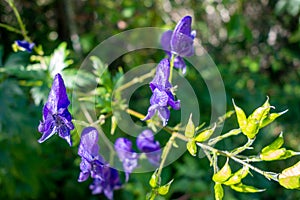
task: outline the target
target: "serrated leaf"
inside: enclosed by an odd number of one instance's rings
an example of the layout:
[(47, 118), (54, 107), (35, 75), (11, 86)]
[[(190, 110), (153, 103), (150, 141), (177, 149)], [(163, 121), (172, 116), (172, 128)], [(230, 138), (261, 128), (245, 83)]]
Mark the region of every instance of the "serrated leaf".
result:
[(249, 172), (249, 167), (245, 166), (239, 170), (232, 175), (227, 181), (222, 184), (227, 185), (234, 185), (240, 183), (242, 179), (246, 177)]
[(214, 132), (216, 128), (216, 122), (213, 127), (210, 129), (204, 131), (200, 133), (199, 134), (199, 135), (195, 137), (195, 141), (198, 142), (203, 142), (209, 139)]
[(281, 174), (279, 174), (279, 184), (284, 187), (288, 189), (300, 189), (300, 161), (294, 165), (284, 170), (283, 170)]
[(261, 121), (260, 126), (260, 128), (262, 128), (268, 125), (274, 121), (275, 119), (284, 114), (288, 111), (288, 109), (284, 111), (279, 113), (270, 113), (265, 119)]
[(228, 180), (231, 175), (232, 175), (231, 173), (231, 169), (229, 165), (229, 161), (227, 160), (225, 164), (218, 172), (213, 175), (212, 179), (214, 182), (223, 183)]
[(215, 183), (214, 187), (215, 199), (218, 200), (222, 200), (224, 195), (224, 191), (222, 186), (223, 185), (219, 183)]
[(284, 155), (286, 150), (285, 148), (280, 148), (282, 149), (271, 150), (264, 153), (260, 154), (260, 158), (265, 161), (271, 161), (280, 159), (280, 157)]
[(194, 137), (195, 129), (194, 122), (193, 124), (192, 118), (192, 114), (191, 112), (189, 119), (189, 120), (186, 126), (185, 132), (185, 136), (189, 138), (193, 138)]
[(236, 114), (238, 123), (240, 128), (242, 131), (243, 133), (246, 130), (247, 126), (247, 119), (245, 114), (243, 110), (235, 104), (234, 100), (232, 100)]
[(190, 140), (189, 142), (188, 140), (186, 147), (187, 145), (187, 149), (192, 156), (196, 156), (197, 151), (197, 147), (195, 141), (194, 140)]
[(284, 144), (283, 133), (281, 133), (271, 144), (262, 149), (262, 153), (265, 153), (269, 151), (278, 149)]
[(159, 181), (160, 183), (160, 178), (157, 173), (158, 173), (158, 169), (156, 169), (154, 173), (152, 175), (149, 181), (149, 185), (153, 188), (155, 188), (160, 184)]
[(161, 195), (166, 195), (169, 191), (169, 189), (171, 185), (174, 180), (173, 178), (171, 181), (164, 185), (159, 187), (158, 189), (158, 193)]
[(241, 184), (243, 183), (238, 183), (240, 184), (234, 185), (229, 186), (234, 190), (238, 192), (249, 193), (253, 193), (262, 192), (266, 190), (264, 189), (259, 189), (252, 186)]

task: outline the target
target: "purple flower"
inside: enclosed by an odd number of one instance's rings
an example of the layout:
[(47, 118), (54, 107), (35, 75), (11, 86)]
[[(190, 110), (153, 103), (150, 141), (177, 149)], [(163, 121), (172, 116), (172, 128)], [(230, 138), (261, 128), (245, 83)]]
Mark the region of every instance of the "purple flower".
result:
[(48, 99), (46, 103), (43, 108), (43, 119), (40, 123), (38, 127), (39, 133), (40, 131), (43, 135), (38, 141), (40, 144), (52, 136), (53, 134), (58, 133), (59, 136), (64, 139), (68, 142), (71, 147), (72, 143), (70, 134), (70, 130), (74, 130), (74, 126), (72, 122), (72, 117), (68, 110), (68, 105), (69, 107), (70, 102), (67, 95), (66, 90), (63, 79), (60, 74), (56, 74), (54, 78), (51, 90), (49, 94)]
[(81, 170), (78, 180), (80, 182), (86, 181), (90, 175), (93, 178), (101, 178), (102, 169), (104, 164), (104, 159), (99, 154), (98, 137), (98, 133), (96, 129), (92, 127), (87, 127), (82, 131), (81, 138), (78, 150), (78, 155), (81, 156), (80, 170)]
[(119, 158), (123, 165), (124, 170), (126, 175), (126, 181), (128, 181), (129, 175), (138, 165), (138, 154), (133, 151), (131, 141), (125, 138), (118, 138), (116, 141), (114, 146)]
[(18, 48), (22, 50), (26, 50), (27, 52), (31, 53), (33, 48), (35, 45), (36, 44), (28, 42), (25, 40), (20, 41), (22, 40), (16, 40), (15, 43), (18, 47)]
[(163, 59), (158, 65), (157, 67), (156, 74), (154, 78), (150, 83), (150, 87), (153, 93), (152, 98), (151, 96), (150, 102), (151, 106), (149, 107), (148, 112), (146, 116), (143, 120), (148, 120), (153, 117), (156, 112), (157, 112), (159, 116), (162, 120), (164, 126), (166, 125), (168, 121), (170, 116), (170, 112), (168, 108), (168, 106), (170, 106), (174, 109), (176, 110), (180, 109), (180, 102), (178, 99), (176, 102), (174, 96), (171, 91), (172, 86), (168, 79), (169, 79), (170, 71), (170, 63), (168, 59)]
[(163, 48), (166, 52), (170, 59), (173, 53), (175, 56), (174, 63), (174, 67), (181, 69), (182, 69), (183, 75), (186, 71), (186, 65), (182, 57), (186, 57), (193, 56), (194, 52), (193, 41), (196, 35), (196, 32), (191, 30), (191, 24), (192, 20), (191, 16), (185, 16), (179, 21), (174, 30), (174, 31), (169, 30), (167, 31), (162, 35), (161, 42)]
[(159, 142), (154, 140), (154, 136), (152, 131), (150, 130), (145, 130), (139, 134), (136, 141), (138, 149), (142, 152), (145, 153), (150, 163), (151, 163), (156, 166), (158, 166), (160, 162), (161, 152), (161, 150)]
[(109, 165), (107, 164), (99, 153), (98, 136), (98, 132), (95, 128), (91, 127), (87, 127), (82, 131), (81, 138), (78, 151), (78, 154), (81, 158), (80, 169), (81, 171), (78, 180), (80, 182), (87, 180), (89, 176), (95, 180), (90, 186), (91, 191), (92, 189), (92, 194), (97, 194), (104, 193), (108, 199), (113, 199), (113, 190), (119, 189), (121, 186), (121, 184), (118, 172), (114, 169), (109, 167)]
[(120, 188), (121, 186), (121, 184), (119, 176), (118, 171), (114, 169), (107, 166), (104, 166), (102, 170), (102, 179), (96, 178), (93, 182), (89, 187), (92, 191), (92, 194), (97, 194), (104, 193), (107, 198), (111, 200), (112, 198), (113, 200), (113, 191)]

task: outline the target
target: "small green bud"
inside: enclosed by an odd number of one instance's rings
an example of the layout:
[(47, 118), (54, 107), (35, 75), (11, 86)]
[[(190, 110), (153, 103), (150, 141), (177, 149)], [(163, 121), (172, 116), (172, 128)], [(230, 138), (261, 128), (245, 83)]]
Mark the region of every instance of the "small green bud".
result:
[(158, 169), (156, 169), (154, 173), (152, 175), (150, 179), (149, 184), (152, 188), (156, 188), (160, 183), (160, 178), (157, 173), (158, 173)]
[(253, 193), (262, 192), (266, 190), (264, 189), (259, 189), (252, 186), (241, 184), (243, 183), (238, 183), (240, 184), (234, 185), (229, 186), (234, 190), (238, 192), (249, 193)]
[(196, 136), (195, 141), (198, 142), (203, 142), (209, 139), (214, 132), (216, 127), (216, 122), (213, 127), (210, 129), (204, 131), (198, 134), (200, 135)]
[(194, 136), (195, 130), (195, 126), (192, 120), (192, 114), (191, 112), (189, 119), (189, 120), (186, 126), (185, 132), (185, 136), (189, 138), (193, 138)]
[(187, 149), (192, 156), (196, 156), (197, 151), (197, 147), (195, 141), (194, 140), (190, 140), (189, 142), (188, 140), (186, 147), (187, 145)]
[(224, 191), (222, 186), (223, 185), (219, 183), (215, 183), (214, 187), (215, 199), (218, 200), (222, 200), (224, 195)]
[(212, 178), (214, 182), (223, 183), (228, 180), (231, 175), (231, 169), (229, 165), (229, 160), (227, 160), (225, 164), (222, 168), (222, 169), (218, 171), (218, 172), (214, 174)]
[(166, 195), (169, 191), (169, 189), (171, 185), (174, 180), (173, 178), (171, 181), (164, 185), (159, 187), (158, 189), (158, 193), (161, 195)]

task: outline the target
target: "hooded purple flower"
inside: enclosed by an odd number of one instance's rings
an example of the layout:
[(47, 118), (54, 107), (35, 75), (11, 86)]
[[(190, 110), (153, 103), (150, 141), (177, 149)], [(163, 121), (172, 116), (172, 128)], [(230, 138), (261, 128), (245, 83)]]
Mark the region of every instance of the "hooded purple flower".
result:
[(38, 127), (39, 132), (43, 134), (41, 138), (37, 141), (40, 143), (44, 142), (46, 140), (56, 133), (62, 138), (68, 142), (71, 147), (72, 143), (70, 134), (70, 130), (74, 130), (74, 126), (71, 120), (72, 120), (71, 114), (69, 113), (68, 108), (70, 102), (67, 95), (66, 90), (63, 80), (60, 74), (56, 74), (54, 78), (51, 90), (49, 94), (48, 99), (46, 103), (43, 108), (43, 119), (40, 123)]
[(113, 190), (119, 189), (121, 186), (121, 184), (117, 170), (110, 168), (108, 164), (107, 164), (99, 153), (98, 136), (98, 132), (95, 128), (91, 127), (87, 127), (82, 131), (81, 138), (78, 151), (78, 155), (81, 156), (80, 170), (81, 170), (78, 180), (80, 182), (87, 180), (89, 176), (95, 180), (90, 186), (91, 191), (92, 189), (92, 194), (98, 194), (103, 192), (108, 199), (113, 199)]
[(191, 30), (191, 26), (192, 20), (191, 16), (184, 16), (178, 23), (173, 31), (170, 30), (165, 32), (162, 36), (161, 41), (162, 47), (166, 52), (170, 59), (173, 53), (175, 56), (174, 63), (174, 67), (181, 69), (184, 74), (186, 71), (186, 65), (182, 57), (186, 57), (193, 56), (194, 52), (193, 41), (196, 35), (196, 32)]
[(161, 152), (161, 150), (159, 142), (154, 140), (154, 136), (152, 131), (150, 130), (145, 130), (139, 134), (136, 141), (138, 149), (142, 152), (145, 153), (150, 163), (151, 163), (156, 166), (158, 166), (160, 162)]
[(35, 45), (34, 43), (30, 43), (25, 40), (16, 40), (15, 43), (18, 47), (20, 49), (25, 50), (30, 53), (31, 53), (33, 48)]
[(165, 126), (169, 120), (170, 114), (168, 107), (169, 106), (176, 110), (180, 109), (180, 102), (178, 99), (176, 102), (174, 96), (171, 91), (172, 86), (168, 79), (169, 79), (170, 71), (170, 63), (168, 59), (163, 59), (158, 65), (157, 67), (156, 74), (154, 78), (150, 83), (150, 87), (153, 93), (152, 98), (151, 96), (150, 102), (151, 106), (149, 107), (148, 112), (146, 116), (143, 120), (148, 120), (153, 117), (156, 112), (157, 112), (159, 116), (162, 120), (163, 122), (163, 126)]
[(104, 166), (102, 170), (102, 179), (96, 178), (90, 186), (89, 188), (92, 190), (92, 194), (97, 194), (104, 193), (107, 198), (111, 200), (112, 198), (113, 200), (113, 191), (120, 188), (121, 186), (121, 184), (119, 176), (118, 171), (114, 169), (107, 166)]
[(133, 151), (131, 141), (125, 138), (118, 138), (116, 141), (114, 146), (119, 158), (123, 165), (124, 170), (126, 175), (126, 180), (127, 182), (129, 178), (129, 174), (138, 166), (138, 154)]

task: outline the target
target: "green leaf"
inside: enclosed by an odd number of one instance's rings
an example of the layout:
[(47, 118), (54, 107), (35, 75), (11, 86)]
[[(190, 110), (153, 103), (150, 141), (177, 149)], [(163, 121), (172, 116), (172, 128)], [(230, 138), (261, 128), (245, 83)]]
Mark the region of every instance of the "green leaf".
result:
[(222, 184), (229, 185), (234, 185), (240, 183), (242, 179), (246, 177), (249, 172), (249, 167), (245, 166), (236, 172), (225, 182)]
[(204, 131), (200, 133), (199, 134), (195, 139), (196, 142), (203, 142), (209, 139), (214, 132), (216, 128), (216, 122), (213, 127), (210, 129)]
[(243, 183), (238, 183), (240, 184), (234, 185), (229, 186), (234, 190), (238, 192), (250, 193), (254, 193), (261, 192), (265, 191), (265, 189), (259, 189), (252, 186), (241, 184)]
[(283, 133), (281, 133), (271, 144), (262, 149), (262, 153), (264, 153), (268, 152), (272, 150), (276, 150), (278, 149), (284, 144)]
[(190, 140), (189, 142), (188, 140), (186, 147), (187, 145), (187, 149), (192, 156), (196, 156), (197, 151), (197, 147), (195, 141), (194, 140)]
[(285, 148), (280, 148), (282, 149), (271, 150), (264, 153), (260, 154), (260, 158), (265, 161), (269, 161), (278, 160), (285, 154), (286, 150)]
[(288, 109), (284, 111), (279, 113), (272, 113), (268, 115), (265, 119), (261, 121), (260, 126), (260, 128), (262, 128), (266, 126), (272, 122), (278, 117), (284, 114), (288, 111)]
[(284, 170), (283, 170), (281, 174), (279, 174), (279, 184), (284, 187), (288, 189), (300, 189), (300, 161), (294, 165)]
[(229, 160), (227, 160), (225, 164), (222, 168), (222, 169), (218, 171), (218, 172), (214, 174), (212, 178), (214, 182), (223, 183), (228, 180), (231, 175), (231, 169), (229, 165)]
[(160, 184), (159, 181), (160, 183), (160, 178), (157, 173), (158, 173), (158, 169), (156, 169), (154, 173), (152, 175), (149, 181), (149, 185), (153, 188), (155, 188)]
[(235, 104), (234, 100), (232, 100), (234, 107), (236, 113), (239, 126), (243, 133), (246, 130), (247, 126), (247, 119), (245, 114), (243, 110)]
[(215, 199), (218, 200), (222, 200), (224, 195), (224, 191), (222, 185), (219, 183), (215, 183), (214, 187)]
[(174, 180), (173, 178), (171, 181), (164, 185), (159, 187), (158, 189), (158, 193), (161, 195), (166, 195), (168, 192), (171, 185)]
[(194, 137), (195, 129), (194, 122), (193, 124), (192, 118), (192, 114), (191, 112), (189, 119), (189, 120), (186, 126), (185, 132), (185, 136), (189, 138), (193, 138)]

